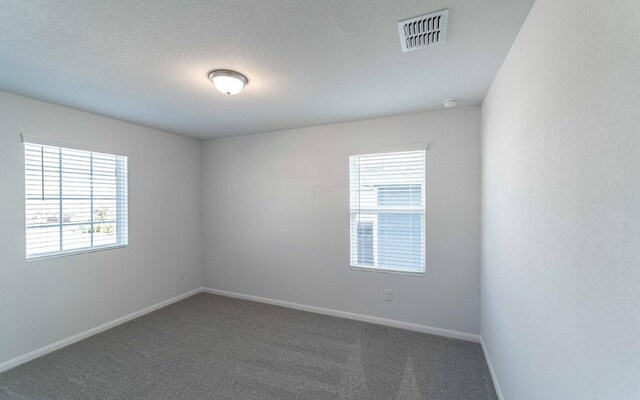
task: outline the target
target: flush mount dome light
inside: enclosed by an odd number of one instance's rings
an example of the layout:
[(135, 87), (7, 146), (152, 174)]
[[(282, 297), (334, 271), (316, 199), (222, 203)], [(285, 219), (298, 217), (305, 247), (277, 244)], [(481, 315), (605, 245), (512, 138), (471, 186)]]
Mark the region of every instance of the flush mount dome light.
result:
[(230, 95), (234, 95), (240, 92), (248, 82), (248, 79), (243, 75), (237, 72), (229, 70), (214, 70), (209, 74), (209, 78), (217, 89), (221, 92)]
[(444, 101), (443, 102), (443, 106), (448, 109), (448, 108), (452, 108), (457, 106), (459, 102), (459, 99), (455, 98), (451, 98)]

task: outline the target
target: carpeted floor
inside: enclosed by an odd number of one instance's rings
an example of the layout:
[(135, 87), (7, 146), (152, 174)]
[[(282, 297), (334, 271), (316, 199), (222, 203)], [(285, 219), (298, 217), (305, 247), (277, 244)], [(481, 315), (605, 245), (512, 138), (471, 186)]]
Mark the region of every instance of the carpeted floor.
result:
[(207, 294), (199, 294), (0, 374), (0, 399), (234, 399), (269, 399), (278, 400), (297, 399), (428, 400), (465, 399), (472, 400), (497, 399), (479, 344), (446, 338)]

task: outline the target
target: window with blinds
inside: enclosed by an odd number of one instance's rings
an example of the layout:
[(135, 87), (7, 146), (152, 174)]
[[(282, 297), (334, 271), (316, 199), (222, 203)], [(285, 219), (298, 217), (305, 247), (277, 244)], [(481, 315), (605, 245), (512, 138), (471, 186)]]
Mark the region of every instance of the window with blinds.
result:
[(127, 223), (128, 219), (127, 202), (127, 156), (62, 147), (25, 138), (25, 198), (26, 220), (26, 259), (82, 252), (124, 246), (128, 243)]
[(426, 257), (425, 232), (425, 147), (415, 150), (415, 146), (413, 150), (354, 155), (350, 156), (350, 233), (350, 261), (352, 268), (420, 274), (425, 272)]

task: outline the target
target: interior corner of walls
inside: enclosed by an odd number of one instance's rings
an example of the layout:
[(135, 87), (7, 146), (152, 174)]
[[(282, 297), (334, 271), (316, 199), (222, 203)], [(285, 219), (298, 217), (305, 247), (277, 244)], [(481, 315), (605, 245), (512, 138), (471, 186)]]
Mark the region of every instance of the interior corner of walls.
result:
[[(312, 253), (324, 255), (306, 261), (303, 270), (311, 276), (328, 283), (326, 304), (336, 309), (374, 315), (387, 315), (379, 308), (377, 292), (387, 278), (376, 273), (351, 273), (341, 251), (348, 248), (349, 220), (334, 211), (348, 207), (348, 152), (354, 148), (390, 146), (434, 141), (428, 174), (436, 191), (430, 194), (440, 199), (431, 210), (447, 219), (449, 197), (459, 201), (460, 209), (452, 219), (457, 228), (440, 229), (442, 218), (433, 226), (434, 232), (447, 232), (442, 238), (444, 251), (436, 251), (431, 261), (441, 267), (442, 275), (418, 282), (402, 280), (397, 283), (397, 292), (420, 286), (413, 295), (416, 303), (442, 304), (425, 310), (412, 305), (402, 311), (393, 311), (391, 316), (431, 326), (442, 326), (461, 331), (478, 333), (480, 328), (479, 303), (479, 263), (469, 255), (479, 253), (479, 186), (480, 144), (479, 137), (480, 105), (474, 105), (452, 110), (440, 110), (270, 133), (217, 139), (205, 142), (203, 210), (204, 225), (203, 285), (223, 290), (241, 290), (247, 293), (282, 295), (281, 299), (302, 304), (320, 304), (303, 290), (290, 290), (283, 287), (282, 281), (298, 285), (309, 285), (301, 274), (288, 274), (299, 262), (299, 246), (309, 246)], [(300, 232), (291, 217), (291, 204), (299, 213), (303, 210), (317, 229)], [(455, 268), (446, 268), (452, 261), (445, 254), (455, 246), (464, 248), (465, 257), (455, 258)], [(349, 293), (333, 293), (342, 283), (339, 277), (346, 278), (355, 289)], [(254, 226), (249, 239), (230, 226)], [(454, 290), (445, 293), (441, 279), (455, 283)], [(273, 242), (286, 243), (293, 251), (280, 251)], [(251, 251), (236, 244), (244, 241), (250, 243)], [(260, 279), (265, 270), (269, 270), (269, 279)], [(458, 290), (464, 293), (455, 300), (453, 292)], [(458, 161), (456, 168), (450, 168), (452, 159)], [(215, 187), (230, 187), (225, 191), (215, 191)], [(220, 268), (227, 263), (233, 263), (233, 268)], [(346, 238), (335, 232), (346, 232)], [(252, 184), (237, 184), (249, 180)], [(324, 221), (312, 221), (314, 216)], [(328, 225), (327, 217), (335, 222)]]
[(50, 353), (75, 343), (139, 317), (197, 294), (203, 291), (203, 287), (198, 287), (173, 297), (126, 315), (107, 322), (58, 341), (8, 360), (0, 362), (0, 373), (18, 366), (32, 360)]
[(492, 361), (483, 337), (484, 336), (480, 335), (480, 343), (483, 354), (489, 370), (492, 381), (498, 400), (504, 400), (504, 398), (498, 379), (497, 375), (494, 369)]
[[(536, 1), (483, 102), (483, 227), (481, 331), (506, 396), (527, 399), (637, 398), (639, 380), (628, 371), (640, 364), (629, 356), (629, 344), (638, 342), (632, 330), (634, 308), (621, 307), (615, 295), (624, 294), (627, 303), (636, 297), (637, 256), (639, 223), (630, 223), (638, 213), (639, 185), (628, 185), (640, 176), (637, 127), (640, 121), (629, 99), (637, 99), (639, 52), (630, 37), (637, 37), (639, 2), (631, 0), (613, 2), (569, 0), (565, 1)], [(609, 339), (606, 345), (597, 346), (602, 337)], [(596, 23), (600, 34), (592, 36)], [(503, 340), (508, 337), (528, 340)]]
[(520, 37), (531, 14), (536, 6), (538, 0), (534, 0), (531, 5), (530, 9), (528, 10), (527, 15), (523, 23), (518, 32), (509, 46), (507, 53), (499, 67), (489, 87), (481, 104), (481, 108), (484, 108), (484, 104), (486, 99), (490, 94), (499, 77), (502, 75), (502, 72), (505, 67), (505, 65), (509, 59), (510, 54), (513, 52), (517, 42)]
[[(26, 291), (23, 285), (7, 285), (2, 294), (21, 304), (20, 311), (2, 315), (1, 330), (7, 329), (6, 342), (1, 343), (3, 357), (14, 357), (16, 352), (27, 352), (111, 319), (164, 298), (202, 285), (202, 235), (200, 222), (203, 210), (202, 197), (198, 192), (202, 186), (199, 143), (192, 139), (0, 91), (0, 111), (6, 142), (15, 140), (14, 144), (0, 147), (0, 152), (11, 157), (0, 157), (3, 175), (13, 194), (0, 201), (5, 216), (2, 220), (5, 232), (22, 232), (22, 237), (10, 235), (13, 239), (0, 248), (2, 254), (0, 282), (24, 278), (37, 270), (34, 287)], [(129, 177), (129, 245), (125, 248), (26, 263), (24, 256), (24, 150), (20, 143), (20, 132), (72, 144), (83, 144), (103, 148), (122, 147), (130, 152)], [(175, 230), (157, 229), (158, 214), (175, 224)], [(31, 327), (46, 321), (50, 328), (37, 333)], [(8, 243), (16, 243), (16, 251), (4, 251)], [(113, 296), (109, 289), (119, 290), (120, 296)], [(179, 280), (178, 270), (183, 270), (185, 279)], [(58, 306), (58, 302), (75, 305), (71, 307)], [(82, 275), (71, 273), (81, 268)], [(55, 296), (58, 301), (45, 301)], [(51, 319), (52, 312), (60, 317)]]

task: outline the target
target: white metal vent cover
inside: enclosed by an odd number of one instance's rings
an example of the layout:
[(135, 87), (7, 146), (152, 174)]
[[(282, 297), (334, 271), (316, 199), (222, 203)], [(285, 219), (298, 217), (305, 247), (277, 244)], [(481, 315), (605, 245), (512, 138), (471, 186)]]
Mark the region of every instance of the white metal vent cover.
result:
[(436, 44), (441, 43), (446, 41), (448, 17), (449, 9), (438, 11), (398, 22), (398, 27), (401, 41), (402, 51), (406, 52), (415, 50)]

